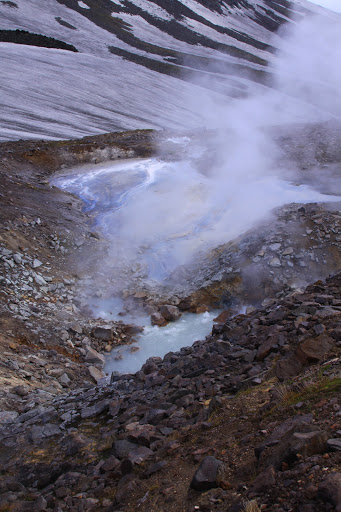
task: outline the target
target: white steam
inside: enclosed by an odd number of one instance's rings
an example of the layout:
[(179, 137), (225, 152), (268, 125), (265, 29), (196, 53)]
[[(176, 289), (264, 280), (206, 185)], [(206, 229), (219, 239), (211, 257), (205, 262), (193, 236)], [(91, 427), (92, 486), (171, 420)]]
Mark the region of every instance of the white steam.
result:
[[(308, 123), (341, 117), (341, 22), (337, 19), (314, 16), (282, 30), (279, 53), (267, 70), (274, 75), (274, 88), (255, 86), (254, 94), (246, 99), (232, 100), (222, 96), (220, 102), (216, 93), (213, 98), (204, 87), (200, 97), (191, 98), (195, 110), (202, 115), (202, 136), (197, 135), (194, 142), (184, 139), (168, 139), (172, 143), (179, 146), (179, 154), (185, 155), (178, 162), (167, 162), (155, 159), (120, 163), (98, 167), (90, 173), (74, 175), (64, 187), (95, 201), (98, 208), (100, 227), (111, 242), (108, 265), (119, 270), (121, 278), (131, 277), (160, 280), (168, 276), (177, 266), (188, 262), (197, 253), (226, 242), (246, 231), (275, 207), (292, 202), (309, 202), (327, 200), (325, 196), (303, 184), (297, 187), (294, 183), (294, 170), (290, 165), (278, 167), (281, 151), (271, 134), (272, 128), (292, 123)], [(102, 269), (108, 262), (101, 262)]]

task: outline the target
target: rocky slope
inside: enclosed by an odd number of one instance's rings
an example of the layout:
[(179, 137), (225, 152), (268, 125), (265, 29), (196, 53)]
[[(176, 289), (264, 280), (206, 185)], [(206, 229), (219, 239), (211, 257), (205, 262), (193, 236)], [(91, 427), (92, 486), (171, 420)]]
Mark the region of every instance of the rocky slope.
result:
[[(284, 0), (230, 1), (218, 2), (188, 0), (183, 2), (163, 0), (154, 1), (136, 0), (132, 1), (92, 0), (81, 2), (74, 0), (19, 0), (11, 2), (1, 0), (0, 5), (0, 38), (0, 42), (2, 102), (0, 140), (12, 140), (22, 138), (68, 138), (114, 131), (121, 129), (152, 128), (185, 129), (202, 124), (201, 108), (207, 89), (213, 90), (209, 97), (215, 101), (226, 102), (230, 98), (245, 96), (252, 90), (266, 90), (273, 81), (273, 65), (282, 40), (277, 31), (284, 23), (296, 22), (309, 12), (324, 12), (321, 8), (302, 0), (291, 2)], [(46, 47), (51, 43), (59, 48), (63, 44), (77, 52)], [(25, 39), (19, 37), (19, 31), (25, 31)], [(43, 42), (50, 38), (49, 44)]]
[[(110, 384), (102, 379), (103, 355), (107, 349), (134, 336), (134, 329), (122, 323), (112, 323), (109, 327), (81, 312), (79, 285), (83, 270), (77, 263), (83, 256), (88, 263), (107, 243), (92, 229), (92, 217), (82, 212), (80, 200), (49, 185), (48, 176), (65, 165), (116, 157), (151, 155), (159, 135), (144, 131), (110, 135), (67, 142), (17, 142), (1, 144), (1, 277), (1, 411), (0, 456), (1, 464), (0, 511), (94, 510), (247, 511), (256, 510), (308, 512), (332, 511), (340, 509), (340, 310), (339, 205), (290, 205), (279, 211), (277, 221), (245, 235), (240, 240), (209, 255), (197, 284), (200, 294), (187, 296), (187, 307), (207, 306), (210, 296), (227, 306), (232, 296), (252, 302), (260, 309), (250, 308), (247, 314), (231, 317), (232, 311), (221, 317), (206, 340), (160, 359), (152, 357), (136, 375), (113, 376)], [(338, 164), (337, 130), (330, 152), (316, 152), (305, 172), (311, 173), (317, 160)], [(223, 275), (213, 291), (212, 284), (200, 281), (227, 270), (239, 260), (239, 273), (232, 288)], [(304, 282), (332, 272), (336, 275), (304, 288)], [(247, 288), (247, 270), (259, 279)], [(290, 144), (287, 149), (294, 160), (298, 146)], [(168, 147), (168, 158), (174, 158), (172, 147)], [(290, 281), (300, 278), (299, 289)], [(256, 301), (255, 290), (261, 292)]]

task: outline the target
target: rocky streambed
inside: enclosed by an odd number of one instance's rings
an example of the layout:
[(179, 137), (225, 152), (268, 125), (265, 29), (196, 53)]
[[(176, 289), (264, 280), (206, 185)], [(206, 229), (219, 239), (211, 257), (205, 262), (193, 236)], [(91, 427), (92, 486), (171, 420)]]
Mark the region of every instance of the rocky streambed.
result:
[[(159, 358), (150, 358), (137, 373), (113, 376), (110, 383), (103, 378), (104, 356), (116, 346), (133, 341), (140, 329), (123, 321), (96, 320), (90, 313), (83, 287), (99, 254), (108, 249), (107, 241), (94, 228), (94, 218), (76, 197), (49, 185), (50, 176), (63, 167), (121, 157), (152, 156), (160, 135), (145, 131), (109, 135), (62, 143), (26, 142), (1, 144), (1, 162), (0, 303), (1, 334), (0, 453), (1, 464), (0, 510), (210, 510), (247, 511), (250, 506), (273, 511), (322, 512), (340, 507), (340, 338), (340, 204), (289, 204), (273, 212), (272, 217), (237, 239), (200, 256), (199, 261), (175, 270), (166, 286), (150, 286), (137, 277), (122, 296), (126, 313), (137, 308), (162, 321), (174, 320), (186, 311), (199, 313), (217, 307), (225, 310), (206, 340)], [(298, 130), (292, 138), (282, 135), (283, 149), (307, 175), (318, 165), (338, 166), (339, 130), (329, 139), (323, 138), (325, 127)], [(95, 274), (92, 278), (105, 299), (113, 292), (110, 275)], [(164, 150), (168, 158), (174, 158), (179, 146), (169, 141)], [(307, 133), (314, 146), (304, 160)], [(245, 314), (236, 314), (243, 303), (249, 306)]]

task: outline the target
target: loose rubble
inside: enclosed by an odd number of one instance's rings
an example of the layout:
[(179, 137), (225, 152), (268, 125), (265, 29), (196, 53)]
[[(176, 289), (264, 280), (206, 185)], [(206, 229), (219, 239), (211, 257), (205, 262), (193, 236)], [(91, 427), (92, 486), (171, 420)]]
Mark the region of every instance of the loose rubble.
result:
[[(0, 472), (0, 511), (148, 511), (152, 510), (230, 512), (247, 510), (246, 503), (270, 512), (320, 512), (340, 510), (341, 440), (341, 305), (340, 218), (339, 205), (289, 205), (276, 211), (271, 226), (263, 225), (200, 259), (200, 270), (180, 269), (183, 288), (146, 290), (138, 279), (125, 296), (130, 307), (140, 306), (160, 322), (174, 321), (185, 311), (202, 312), (218, 304), (225, 310), (216, 319), (211, 336), (161, 358), (151, 357), (136, 374), (105, 376), (104, 367), (105, 354), (120, 343), (129, 343), (140, 329), (135, 326), (90, 317), (82, 294), (84, 274), (75, 264), (74, 255), (86, 254), (85, 267), (106, 245), (92, 230), (92, 218), (83, 212), (79, 200), (49, 186), (47, 176), (59, 168), (63, 144), (49, 153), (47, 143), (21, 142), (2, 146), (0, 193), (4, 202), (0, 206), (5, 221), (0, 231), (0, 368)], [(91, 158), (91, 150), (77, 145), (67, 162)], [(245, 314), (237, 313), (243, 303)]]

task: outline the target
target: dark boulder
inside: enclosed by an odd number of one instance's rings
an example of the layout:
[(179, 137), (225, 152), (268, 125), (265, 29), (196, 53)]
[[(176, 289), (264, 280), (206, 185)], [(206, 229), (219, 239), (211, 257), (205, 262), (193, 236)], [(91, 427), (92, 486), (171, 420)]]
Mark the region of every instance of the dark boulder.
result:
[(171, 305), (164, 305), (160, 307), (160, 312), (163, 317), (168, 321), (174, 321), (180, 318), (182, 314), (181, 313), (178, 307)]
[(213, 488), (218, 487), (224, 476), (224, 466), (223, 462), (219, 460), (212, 456), (206, 456), (202, 461), (193, 478), (191, 482), (190, 487), (198, 491), (206, 491)]
[(328, 475), (320, 485), (318, 489), (318, 496), (324, 501), (332, 504), (335, 508), (336, 512), (341, 512), (341, 473), (333, 473)]

